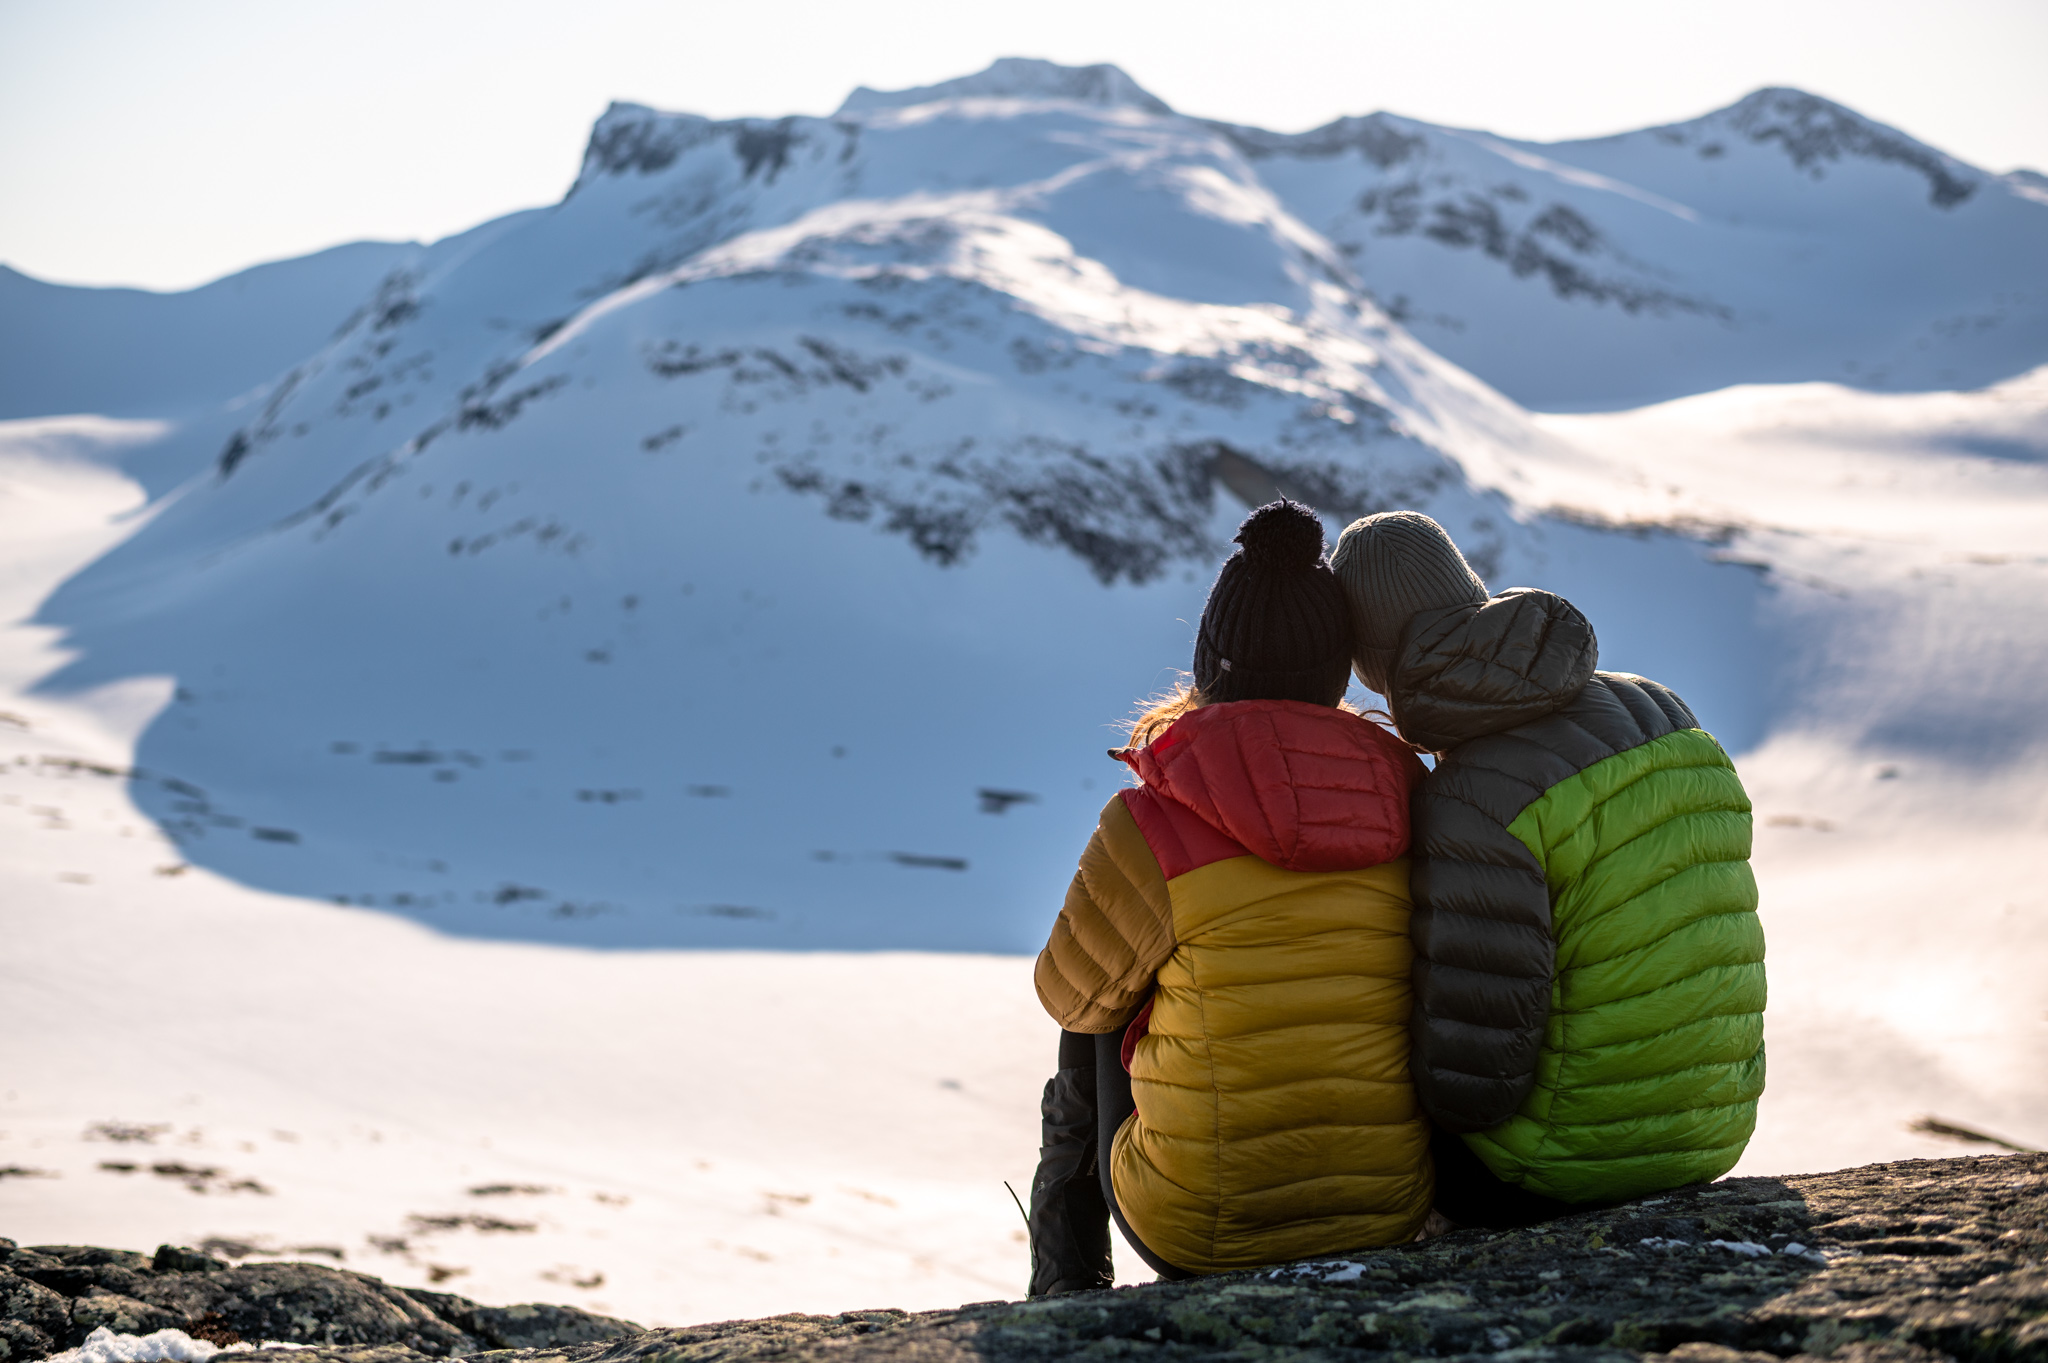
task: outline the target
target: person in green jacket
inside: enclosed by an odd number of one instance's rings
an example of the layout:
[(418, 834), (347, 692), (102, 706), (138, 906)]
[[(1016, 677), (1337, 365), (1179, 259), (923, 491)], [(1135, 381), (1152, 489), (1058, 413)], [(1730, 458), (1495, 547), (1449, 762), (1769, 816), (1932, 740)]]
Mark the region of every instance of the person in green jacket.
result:
[(1437, 1210), (1455, 1225), (1510, 1226), (1722, 1176), (1737, 1162), (1753, 1131), (1764, 1080), (1764, 944), (1750, 865), (1751, 807), (1728, 755), (1672, 691), (1642, 677), (1600, 671), (1592, 625), (1562, 596), (1524, 587), (1491, 596), (1443, 529), (1423, 514), (1399, 510), (1359, 519), (1343, 533), (1331, 562), (1353, 611), (1355, 676), (1385, 699), (1402, 736), (1437, 759), (1413, 800), (1413, 1079), (1436, 1132)]

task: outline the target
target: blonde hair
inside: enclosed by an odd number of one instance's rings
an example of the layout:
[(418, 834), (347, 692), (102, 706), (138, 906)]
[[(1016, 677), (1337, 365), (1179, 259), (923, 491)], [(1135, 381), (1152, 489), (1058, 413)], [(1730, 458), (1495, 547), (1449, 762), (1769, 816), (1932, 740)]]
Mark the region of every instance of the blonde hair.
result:
[(1187, 674), (1180, 674), (1172, 686), (1138, 702), (1141, 708), (1137, 714), (1123, 722), (1127, 732), (1127, 747), (1135, 748), (1145, 746), (1184, 715), (1210, 702)]
[[(1138, 702), (1140, 709), (1132, 718), (1122, 721), (1127, 733), (1127, 748), (1137, 748), (1147, 745), (1185, 715), (1215, 701), (1195, 685), (1188, 673), (1179, 675), (1172, 686)], [(1361, 711), (1346, 699), (1340, 699), (1333, 708), (1368, 719), (1390, 730), (1394, 727), (1391, 715), (1381, 710)]]

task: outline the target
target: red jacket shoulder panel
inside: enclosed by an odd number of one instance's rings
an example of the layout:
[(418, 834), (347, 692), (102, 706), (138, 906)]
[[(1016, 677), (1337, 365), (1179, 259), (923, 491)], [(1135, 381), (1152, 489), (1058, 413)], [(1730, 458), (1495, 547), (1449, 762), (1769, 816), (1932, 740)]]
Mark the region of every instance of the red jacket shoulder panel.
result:
[(1217, 861), (1247, 855), (1247, 849), (1210, 824), (1196, 812), (1144, 786), (1120, 792), (1124, 802), (1158, 862), (1164, 878), (1170, 881), (1181, 875)]
[[(1230, 843), (1284, 869), (1312, 871), (1354, 870), (1401, 857), (1409, 848), (1408, 795), (1425, 772), (1412, 752), (1391, 734), (1359, 716), (1331, 708), (1290, 701), (1248, 701), (1206, 706), (1183, 717), (1155, 742), (1127, 759), (1162, 806), (1179, 806)], [(1179, 841), (1190, 848), (1191, 868), (1220, 858), (1198, 855), (1178, 824)], [(1140, 826), (1150, 843), (1153, 831), (1140, 816)], [(1167, 856), (1154, 844), (1168, 877)]]

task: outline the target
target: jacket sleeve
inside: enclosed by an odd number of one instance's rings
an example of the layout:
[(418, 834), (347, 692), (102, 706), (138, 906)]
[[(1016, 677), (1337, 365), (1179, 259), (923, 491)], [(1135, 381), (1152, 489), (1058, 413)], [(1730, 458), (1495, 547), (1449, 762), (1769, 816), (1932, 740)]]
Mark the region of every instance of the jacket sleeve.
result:
[(1414, 835), (1411, 869), (1414, 1011), (1412, 1026), (1412, 1073), (1424, 1109), (1436, 1124), (1455, 1132), (1484, 1131), (1513, 1115), (1535, 1084), (1536, 1065), (1549, 1015), (1555, 956), (1549, 893), (1543, 868), (1499, 817), (1500, 809), (1525, 805), (1528, 793), (1488, 787), (1516, 779), (1497, 771), (1457, 764), (1451, 771), (1440, 766), (1418, 789), (1413, 805)]
[(1085, 850), (1047, 944), (1037, 960), (1034, 983), (1045, 1010), (1067, 1031), (1107, 1034), (1126, 1025), (1153, 988), (1155, 976), (1175, 950), (1170, 902), (1164, 876), (1122, 796), (1111, 797)]

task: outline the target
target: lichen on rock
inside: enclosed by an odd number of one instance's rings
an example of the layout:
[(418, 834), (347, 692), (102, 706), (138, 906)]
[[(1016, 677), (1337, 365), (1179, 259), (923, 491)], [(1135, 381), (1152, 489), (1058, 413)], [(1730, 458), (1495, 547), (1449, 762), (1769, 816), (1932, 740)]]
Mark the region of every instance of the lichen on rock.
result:
[(164, 1245), (153, 1258), (129, 1251), (76, 1246), (23, 1247), (0, 1241), (0, 1363), (22, 1363), (78, 1346), (98, 1327), (123, 1335), (145, 1335), (167, 1328), (183, 1329), (216, 1343), (279, 1341), (353, 1350), (396, 1346), (409, 1358), (448, 1357), (485, 1351), (579, 1344), (634, 1334), (639, 1326), (560, 1305), (489, 1307), (452, 1295), (397, 1288), (368, 1276), (315, 1264), (284, 1262), (235, 1267), (193, 1250)]

